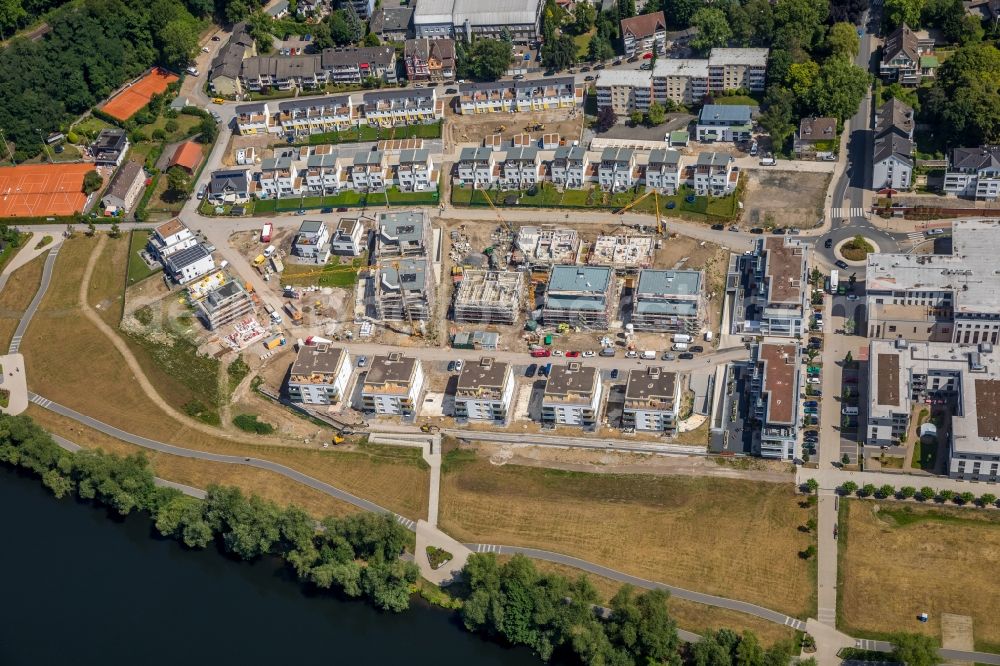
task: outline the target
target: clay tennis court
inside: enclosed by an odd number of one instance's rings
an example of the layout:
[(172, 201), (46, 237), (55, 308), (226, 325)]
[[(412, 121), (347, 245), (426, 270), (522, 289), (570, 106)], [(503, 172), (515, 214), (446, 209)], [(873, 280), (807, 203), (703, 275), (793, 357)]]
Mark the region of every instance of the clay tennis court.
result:
[(115, 118), (123, 121), (127, 120), (149, 103), (151, 96), (158, 94), (162, 94), (167, 88), (169, 84), (179, 80), (178, 76), (166, 70), (155, 68), (148, 73), (114, 96), (105, 103), (101, 110)]
[(93, 164), (34, 164), (0, 168), (0, 218), (69, 215), (83, 210), (86, 198), (82, 191), (84, 175), (94, 169)]

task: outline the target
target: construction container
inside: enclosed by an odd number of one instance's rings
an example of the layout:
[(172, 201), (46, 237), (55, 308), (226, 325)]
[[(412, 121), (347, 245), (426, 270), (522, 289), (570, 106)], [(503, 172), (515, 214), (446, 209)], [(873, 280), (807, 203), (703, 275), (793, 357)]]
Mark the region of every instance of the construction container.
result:
[(550, 334), (546, 335), (545, 334), (543, 341), (546, 346), (550, 346), (552, 344), (553, 340), (553, 336)]
[(268, 350), (272, 350), (277, 348), (286, 344), (285, 337), (281, 335), (277, 335), (265, 341), (265, 346)]
[(282, 272), (284, 268), (281, 259), (277, 255), (273, 255), (269, 258), (274, 271), (278, 273)]

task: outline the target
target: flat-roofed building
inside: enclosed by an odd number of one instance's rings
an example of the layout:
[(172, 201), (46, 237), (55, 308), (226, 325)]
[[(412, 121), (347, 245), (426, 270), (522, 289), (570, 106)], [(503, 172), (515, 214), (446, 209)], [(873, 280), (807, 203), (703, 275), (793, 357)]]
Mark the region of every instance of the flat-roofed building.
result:
[(124, 159), (129, 147), (129, 142), (125, 130), (118, 128), (107, 128), (100, 131), (95, 141), (91, 144), (90, 149), (93, 156), (95, 165), (118, 167)]
[(542, 319), (546, 325), (565, 323), (575, 327), (605, 330), (609, 328), (614, 305), (617, 301), (613, 294), (614, 278), (612, 268), (604, 266), (577, 266), (555, 265), (552, 269), (546, 291)]
[(660, 104), (670, 101), (677, 105), (698, 105), (709, 93), (709, 61), (705, 59), (691, 59), (659, 58), (653, 66), (652, 75), (653, 98)]
[(466, 270), (456, 288), (454, 304), (454, 319), (458, 322), (475, 323), (514, 324), (519, 313), (521, 297), (524, 292), (524, 273), (519, 271), (473, 270)]
[(413, 22), (416, 37), (443, 38), (461, 38), (469, 42), (475, 37), (490, 39), (499, 39), (508, 35), (519, 43), (537, 39), (543, 2), (539, 0), (495, 0), (487, 4), (479, 0), (421, 0), (414, 9)]
[(640, 431), (673, 432), (676, 427), (676, 421), (680, 408), (680, 381), (676, 374), (658, 366), (630, 369), (625, 391), (622, 426)]
[(752, 451), (761, 457), (790, 460), (798, 457), (797, 445), (798, 439), (799, 408), (798, 399), (801, 382), (800, 361), (797, 344), (783, 344), (763, 343), (752, 346), (749, 370), (750, 398), (750, 417), (760, 423), (759, 430), (754, 429)]
[(974, 148), (953, 148), (949, 156), (949, 165), (945, 175), (943, 191), (957, 196), (986, 201), (996, 201), (1000, 196), (1000, 146), (984, 146)]
[(751, 111), (749, 105), (729, 105), (707, 104), (702, 107), (696, 127), (696, 140), (703, 142), (737, 142), (749, 140), (752, 132)]
[(329, 258), (330, 253), (329, 240), (329, 232), (325, 222), (318, 220), (305, 220), (301, 224), (292, 244), (292, 253), (297, 256), (313, 260), (319, 263), (325, 263)]
[(701, 271), (689, 270), (671, 270), (645, 269), (640, 272), (633, 298), (631, 322), (637, 330), (677, 333), (697, 334), (704, 324), (705, 306), (702, 290), (703, 282), (703, 275)]
[(394, 261), (381, 264), (377, 270), (376, 279), (369, 282), (374, 290), (374, 302), (380, 319), (396, 321), (425, 321), (429, 319), (432, 301), (433, 284), (430, 273), (431, 268), (426, 258), (407, 257)]
[(404, 356), (398, 352), (391, 352), (373, 358), (365, 377), (361, 392), (363, 411), (381, 415), (416, 416), (419, 406), (419, 399), (424, 383), (424, 374), (421, 362), (416, 358)]
[(652, 236), (640, 235), (618, 234), (620, 235), (599, 235), (591, 245), (587, 263), (594, 265), (609, 265), (618, 270), (640, 269), (648, 267), (652, 262), (655, 243)]
[(215, 263), (211, 254), (204, 245), (198, 243), (171, 255), (164, 261), (164, 268), (168, 275), (177, 283), (184, 284), (200, 277), (215, 269)]
[(768, 48), (712, 48), (709, 58), (709, 66), (710, 88), (712, 92), (743, 89), (752, 92), (763, 92), (765, 88), (768, 53)]
[(344, 256), (359, 256), (364, 248), (364, 226), (359, 218), (340, 218), (330, 240), (330, 249), (333, 254)]
[(784, 237), (770, 237), (760, 240), (749, 254), (732, 256), (727, 281), (727, 290), (733, 299), (732, 334), (753, 334), (777, 337), (799, 337), (805, 333), (808, 322), (808, 283), (807, 248), (796, 239)]
[(945, 412), (951, 420), (944, 429), (949, 451), (948, 472), (951, 478), (973, 481), (995, 482), (1000, 479), (1000, 398), (1000, 359), (991, 343), (969, 346), (947, 343), (871, 340), (870, 345), (868, 374), (869, 386), (865, 445), (876, 447), (898, 445), (909, 427), (914, 404), (933, 403), (947, 405)]
[(429, 218), (423, 211), (418, 210), (379, 213), (377, 227), (377, 244), (376, 251), (378, 259), (425, 256), (428, 252), (428, 240), (430, 236)]
[(339, 403), (347, 396), (347, 388), (352, 372), (349, 356), (345, 349), (324, 344), (313, 346), (301, 345), (291, 367), (287, 385), (289, 397), (294, 402), (308, 404), (327, 405)]
[(602, 395), (602, 384), (597, 367), (585, 366), (578, 362), (573, 361), (563, 365), (553, 366), (546, 382), (542, 400), (541, 420), (543, 425), (552, 426), (577, 426), (589, 430), (595, 430), (598, 425)]
[(651, 73), (645, 70), (616, 69), (608, 69), (600, 72), (594, 84), (596, 88), (598, 108), (611, 108), (616, 115), (624, 116), (636, 111), (641, 112), (647, 111), (653, 99), (653, 83)]
[(580, 245), (580, 239), (576, 230), (568, 228), (545, 228), (533, 226), (523, 226), (518, 231), (514, 246), (516, 263), (549, 265), (554, 264), (575, 264), (579, 253)]
[(269, 107), (266, 103), (260, 102), (257, 103), (238, 105), (235, 110), (235, 120), (238, 134), (245, 135), (265, 134), (270, 131), (270, 123), (271, 119)]
[(173, 254), (197, 244), (197, 239), (187, 226), (178, 218), (174, 218), (156, 227), (150, 236), (148, 247), (153, 254), (162, 261)]
[(238, 280), (229, 280), (217, 288), (209, 290), (202, 299), (198, 301), (196, 307), (198, 316), (209, 330), (215, 330), (227, 324), (233, 323), (239, 319), (255, 313), (255, 306), (250, 295)]
[(455, 394), (455, 415), (456, 419), (485, 420), (504, 425), (508, 420), (516, 384), (511, 365), (486, 356), (476, 363), (466, 363), (459, 376)]

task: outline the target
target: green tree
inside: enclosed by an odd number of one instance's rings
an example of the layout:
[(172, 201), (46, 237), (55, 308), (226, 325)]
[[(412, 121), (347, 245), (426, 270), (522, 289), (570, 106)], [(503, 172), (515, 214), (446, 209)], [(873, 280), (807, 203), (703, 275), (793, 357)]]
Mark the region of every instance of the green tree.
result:
[(889, 484), (885, 484), (880, 486), (877, 492), (878, 497), (885, 499), (895, 496), (895, 488)]
[(819, 483), (815, 479), (811, 478), (806, 481), (806, 487), (809, 493), (816, 493), (819, 487)]
[(510, 47), (503, 41), (480, 39), (474, 43), (468, 54), (473, 70), (473, 76), (479, 80), (488, 81), (496, 80), (505, 74), (510, 65), (511, 55)]
[[(846, 465), (850, 464), (850, 456), (846, 453), (842, 455), (841, 461), (842, 465)], [(844, 428), (848, 427), (850, 422), (848, 418), (844, 417), (842, 420), (842, 425)], [(846, 425), (843, 424), (846, 420)]]
[(87, 231), (86, 233), (88, 237), (94, 237), (96, 233), (96, 226), (93, 221), (89, 221), (87, 227)]
[(840, 486), (841, 493), (845, 495), (850, 495), (855, 493), (858, 487), (856, 483), (852, 481), (848, 481)]
[(250, 12), (248, 6), (244, 0), (229, 0), (225, 9), (225, 18), (228, 23), (236, 23), (248, 17)]
[(697, 51), (704, 53), (715, 47), (726, 46), (733, 36), (725, 14), (722, 10), (714, 7), (705, 7), (696, 11), (691, 20), (692, 27), (698, 28), (698, 35), (691, 40), (690, 46)]
[(937, 666), (942, 661), (938, 653), (936, 641), (930, 636), (922, 634), (897, 633), (890, 638), (894, 647), (892, 657), (894, 661), (911, 666)]
[(577, 45), (571, 36), (567, 34), (560, 34), (552, 40), (547, 42), (542, 45), (542, 62), (547, 68), (558, 71), (566, 69), (572, 66), (576, 61)]
[(589, 1), (576, 4), (573, 12), (574, 16), (573, 27), (575, 34), (584, 34), (591, 30), (595, 24), (597, 13), (596, 8)]
[(869, 483), (861, 487), (857, 494), (862, 497), (872, 497), (877, 492), (876, 485)]
[(885, 0), (883, 7), (883, 18), (889, 30), (893, 30), (903, 24), (906, 24), (913, 29), (920, 27), (920, 19), (924, 8), (925, 0)]
[(678, 646), (678, 641), (675, 622), (670, 618), (667, 605), (669, 594), (661, 590), (652, 590), (636, 596), (631, 585), (623, 585), (612, 599), (610, 604), (612, 612), (607, 629), (610, 641), (636, 656), (640, 663), (666, 663), (670, 657), (676, 653)]
[(624, 19), (636, 16), (636, 4), (635, 0), (618, 0), (618, 9), (620, 18)]
[(997, 501), (996, 495), (990, 493), (986, 493), (979, 497), (979, 502), (982, 506), (987, 507), (995, 506)]
[(631, 125), (636, 126), (643, 122), (644, 117), (643, 113), (639, 111), (634, 111), (629, 114), (629, 118)]
[(808, 560), (814, 558), (816, 555), (817, 550), (815, 545), (809, 544), (802, 552), (801, 550), (799, 554), (802, 559)]
[(815, 518), (811, 518), (806, 521), (805, 527), (806, 531), (810, 532), (814, 532), (817, 527), (817, 522)]
[(843, 58), (829, 58), (820, 68), (820, 76), (814, 87), (813, 98), (816, 114), (829, 115), (843, 120), (851, 116), (856, 112), (870, 85), (870, 75), (862, 68)]
[(595, 34), (591, 39), (588, 45), (588, 60), (595, 62), (609, 60), (614, 57), (615, 53), (609, 39), (599, 34)]
[(617, 116), (609, 105), (600, 109), (599, 109), (596, 126), (598, 132), (605, 132), (615, 125), (618, 120)]
[(162, 45), (160, 50), (166, 65), (180, 70), (187, 67), (198, 50), (198, 38), (197, 31), (193, 30), (187, 21), (175, 20), (167, 24), (160, 35)]
[(966, 505), (974, 502), (976, 498), (975, 494), (970, 491), (965, 491), (957, 497), (961, 502), (961, 503)]
[(829, 30), (826, 41), (827, 47), (833, 57), (838, 57), (845, 58), (851, 61), (858, 55), (860, 47), (860, 40), (855, 27), (852, 23), (846, 22), (839, 22), (832, 25)]
[(209, 144), (214, 142), (218, 135), (219, 129), (215, 120), (211, 116), (207, 116), (198, 124), (198, 139), (200, 143)]
[(854, 362), (852, 352), (848, 351), (844, 359), (844, 367), (848, 367), (852, 366)]
[(370, 32), (364, 36), (363, 45), (367, 47), (375, 47), (380, 45), (380, 41), (377, 34)]
[(664, 106), (654, 101), (650, 105), (647, 111), (646, 116), (647, 124), (652, 127), (660, 125), (664, 123), (666, 119), (666, 111)]
[(357, 43), (362, 39), (365, 32), (365, 25), (357, 13), (352, 3), (343, 2), (339, 11), (343, 11), (343, 17), (348, 28), (350, 39), (350, 43)]
[(764, 109), (759, 120), (760, 124), (769, 135), (776, 150), (781, 150), (788, 142), (797, 128), (794, 119), (794, 94), (783, 85), (770, 85), (767, 90), (764, 101)]
[(335, 45), (342, 46), (353, 43), (355, 35), (351, 25), (347, 21), (344, 10), (336, 10), (329, 15), (328, 22), (331, 40)]
[(919, 493), (922, 500), (926, 501), (930, 501), (934, 499), (937, 495), (936, 491), (932, 487), (926, 486), (920, 489)]
[(186, 496), (178, 492), (158, 508), (155, 518), (155, 527), (161, 535), (179, 538), (189, 548), (204, 548), (211, 542), (213, 535), (211, 528), (204, 519), (202, 502)]
[(788, 84), (799, 103), (807, 106), (811, 105), (820, 75), (820, 68), (818, 64), (811, 60), (790, 64), (788, 71)]
[(969, 145), (990, 144), (1000, 142), (1000, 50), (989, 44), (972, 44), (958, 49), (940, 68), (933, 88), (924, 95), (923, 109), (926, 115), (936, 119), (946, 135), (947, 143)]
[(0, 0), (0, 39), (1, 39), (14, 32), (20, 23), (27, 17), (27, 13), (23, 8), (21, 0)]
[(83, 193), (88, 195), (98, 190), (103, 184), (103, 180), (99, 173), (95, 170), (91, 170), (85, 174), (83, 182)]
[(938, 491), (937, 496), (942, 502), (946, 502), (952, 499), (955, 495), (954, 491), (946, 489)]
[(176, 200), (186, 199), (188, 195), (188, 191), (190, 187), (190, 181), (189, 174), (182, 168), (178, 166), (173, 166), (167, 172), (168, 189), (172, 197)]
[(109, 236), (114, 239), (117, 239), (121, 237), (121, 231), (119, 226), (117, 222), (113, 222), (109, 229)]
[(915, 487), (911, 486), (903, 486), (899, 491), (899, 495), (905, 499), (909, 499), (913, 497), (917, 492)]

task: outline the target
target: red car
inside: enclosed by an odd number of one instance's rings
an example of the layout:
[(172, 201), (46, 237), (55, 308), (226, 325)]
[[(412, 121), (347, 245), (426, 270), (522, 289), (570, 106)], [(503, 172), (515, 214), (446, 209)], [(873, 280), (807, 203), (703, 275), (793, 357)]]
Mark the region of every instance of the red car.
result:
[(645, 53), (642, 57), (642, 58), (647, 60), (652, 59), (653, 56), (652, 53)]
[(535, 349), (530, 352), (531, 356), (536, 358), (545, 357), (551, 357), (551, 352), (546, 349)]
[(575, 358), (580, 356), (580, 352), (578, 351), (567, 351), (565, 355), (566, 357), (571, 358)]

